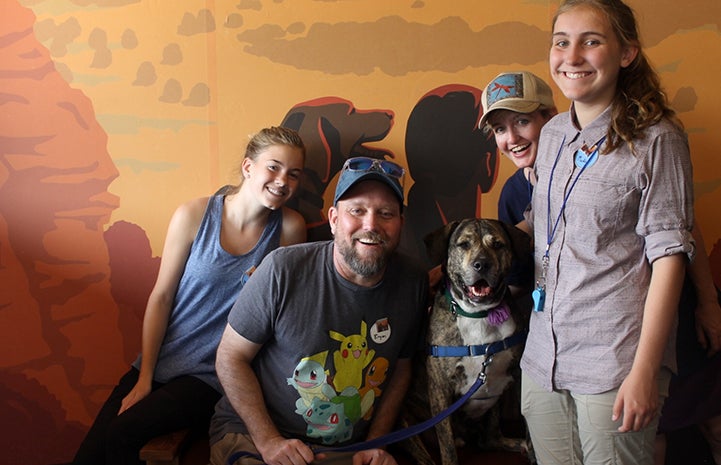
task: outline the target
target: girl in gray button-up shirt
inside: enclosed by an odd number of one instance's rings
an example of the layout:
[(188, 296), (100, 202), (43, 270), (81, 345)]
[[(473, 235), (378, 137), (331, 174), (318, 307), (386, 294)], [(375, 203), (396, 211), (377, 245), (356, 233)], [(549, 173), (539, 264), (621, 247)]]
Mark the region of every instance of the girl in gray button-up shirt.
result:
[(621, 0), (565, 0), (554, 17), (550, 64), (551, 75), (564, 95), (572, 101), (570, 111), (557, 116), (543, 127), (536, 164), (537, 183), (527, 220), (534, 233), (538, 285), (534, 293), (536, 306), (523, 359), (523, 409), (539, 463), (599, 463), (615, 456), (615, 463), (630, 464), (653, 463), (653, 448), (661, 401), (666, 394), (670, 371), (661, 367), (674, 368), (673, 326), (685, 265), (694, 252), (691, 230), (693, 222), (692, 171), (686, 135), (660, 88), (659, 79), (641, 50), (634, 14)]

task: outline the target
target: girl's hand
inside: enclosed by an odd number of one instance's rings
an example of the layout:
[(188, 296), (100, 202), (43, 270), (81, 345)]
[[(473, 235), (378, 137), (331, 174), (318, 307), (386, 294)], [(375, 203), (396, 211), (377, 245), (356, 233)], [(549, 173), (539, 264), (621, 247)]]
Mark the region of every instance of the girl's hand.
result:
[(136, 383), (132, 390), (123, 398), (118, 414), (119, 415), (128, 409), (147, 396), (151, 391), (151, 386), (147, 386)]
[(613, 406), (612, 417), (613, 422), (622, 419), (622, 423), (618, 430), (620, 432), (639, 431), (649, 425), (656, 415), (658, 407), (658, 389), (655, 377), (642, 374), (633, 368), (621, 385), (618, 392)]

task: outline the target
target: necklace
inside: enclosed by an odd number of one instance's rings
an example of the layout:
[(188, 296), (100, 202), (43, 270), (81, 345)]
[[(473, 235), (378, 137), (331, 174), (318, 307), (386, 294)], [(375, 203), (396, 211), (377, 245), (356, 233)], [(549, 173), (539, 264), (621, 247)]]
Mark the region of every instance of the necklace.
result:
[(536, 287), (532, 293), (532, 297), (534, 304), (534, 311), (538, 312), (543, 311), (546, 293), (546, 277), (550, 259), (549, 254), (550, 246), (554, 237), (561, 218), (565, 210), (569, 198), (577, 182), (585, 169), (594, 164), (598, 157), (598, 151), (600, 146), (604, 141), (606, 137), (605, 135), (589, 149), (585, 144), (576, 153), (574, 157), (574, 162), (576, 166), (580, 168), (564, 197), (559, 212), (551, 226), (551, 190), (554, 174), (565, 144), (566, 137), (565, 135), (559, 147), (558, 152), (550, 173), (547, 196), (547, 238), (545, 251), (541, 263), (541, 275), (536, 284)]

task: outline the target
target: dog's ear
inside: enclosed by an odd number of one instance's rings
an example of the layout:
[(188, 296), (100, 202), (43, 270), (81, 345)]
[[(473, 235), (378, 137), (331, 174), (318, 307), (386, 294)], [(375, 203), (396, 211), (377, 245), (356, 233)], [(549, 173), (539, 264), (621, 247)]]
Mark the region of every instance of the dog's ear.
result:
[(513, 225), (500, 221), (498, 221), (506, 233), (510, 240), (512, 245), (512, 249), (516, 258), (526, 265), (525, 260), (532, 258), (532, 238), (522, 230)]
[(431, 262), (434, 267), (441, 264), (445, 263), (447, 258), (449, 241), (450, 237), (460, 223), (460, 221), (453, 221), (438, 229), (428, 234), (424, 238), (424, 242), (426, 246), (426, 250)]

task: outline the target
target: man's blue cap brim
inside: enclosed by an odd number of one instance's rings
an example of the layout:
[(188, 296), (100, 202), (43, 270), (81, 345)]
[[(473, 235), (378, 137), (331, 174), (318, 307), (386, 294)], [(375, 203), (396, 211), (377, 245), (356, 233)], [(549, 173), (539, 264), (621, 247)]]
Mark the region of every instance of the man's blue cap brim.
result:
[(404, 202), (404, 198), (403, 189), (398, 179), (390, 176), (380, 171), (355, 171), (346, 169), (342, 171), (337, 184), (334, 197), (333, 205), (336, 205), (339, 200), (346, 194), (348, 190), (361, 181), (370, 180), (375, 180), (385, 183), (394, 193), (397, 197), (402, 207)]

